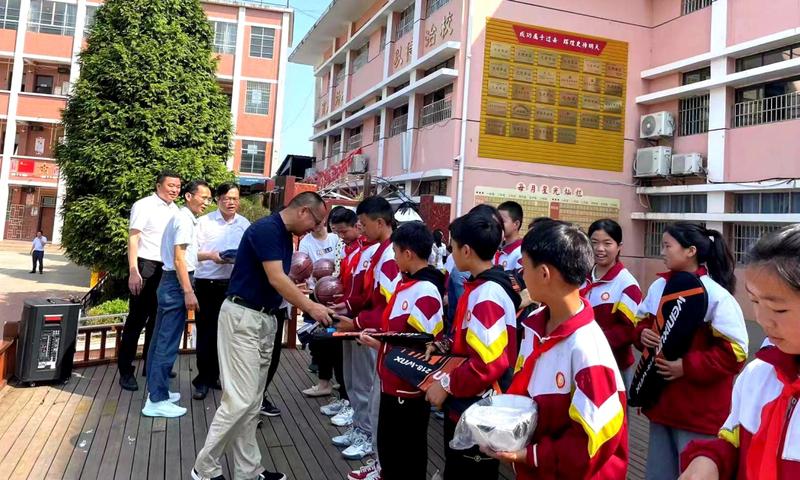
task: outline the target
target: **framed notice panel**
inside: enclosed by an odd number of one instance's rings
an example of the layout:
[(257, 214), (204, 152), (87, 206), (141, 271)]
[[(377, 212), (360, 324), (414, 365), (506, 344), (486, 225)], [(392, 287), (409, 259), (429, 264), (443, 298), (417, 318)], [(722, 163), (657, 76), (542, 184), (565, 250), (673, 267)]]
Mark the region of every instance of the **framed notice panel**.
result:
[(484, 157), (614, 171), (622, 171), (628, 44), (624, 42), (490, 18), (486, 26), (486, 41), (482, 91), (481, 127), (479, 142), (479, 156)]

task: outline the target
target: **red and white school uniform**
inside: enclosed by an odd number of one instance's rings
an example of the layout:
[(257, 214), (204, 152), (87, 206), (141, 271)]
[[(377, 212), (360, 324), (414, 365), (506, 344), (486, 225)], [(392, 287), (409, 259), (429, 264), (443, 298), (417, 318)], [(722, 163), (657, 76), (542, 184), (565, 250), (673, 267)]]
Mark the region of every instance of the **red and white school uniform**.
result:
[[(642, 410), (649, 419), (665, 426), (708, 435), (716, 435), (730, 410), (734, 376), (740, 372), (747, 358), (748, 336), (741, 308), (733, 296), (707, 274), (704, 267), (697, 272), (708, 296), (708, 305), (703, 324), (695, 333), (688, 351), (682, 358), (684, 375), (678, 379), (668, 382), (654, 406)], [(652, 285), (637, 314), (638, 322), (634, 339), (636, 347), (642, 350), (641, 333), (646, 328), (652, 328), (664, 288), (672, 272), (662, 273)]]
[(522, 253), (521, 251), (522, 239), (517, 240), (504, 246), (495, 254), (494, 264), (501, 267), (506, 271), (513, 270), (518, 270), (522, 269)]
[(784, 353), (774, 346), (770, 345), (757, 352), (756, 359), (750, 362), (736, 381), (733, 392), (730, 414), (718, 434), (718, 439), (691, 442), (681, 456), (683, 469), (697, 456), (708, 456), (716, 463), (722, 480), (791, 480), (800, 479), (800, 410), (797, 406), (800, 396), (800, 356)]
[(634, 341), (636, 322), (636, 313), (642, 298), (642, 293), (637, 281), (621, 262), (617, 262), (601, 279), (594, 278), (594, 271), (581, 288), (581, 295), (588, 300), (593, 308), (595, 320), (603, 331), (615, 356), (619, 368), (622, 373), (634, 364), (634, 358), (631, 347)]
[[(394, 258), (394, 251), (391, 240), (387, 240), (378, 244), (371, 256), (369, 264), (364, 275), (364, 284), (365, 300), (362, 308), (355, 319), (355, 326), (359, 329), (373, 328), (377, 330), (381, 329), (383, 313), (401, 278), (400, 270)], [(367, 258), (365, 253), (362, 259)]]
[(538, 407), (538, 422), (530, 444), (527, 448), (527, 462), (513, 464), (518, 479), (626, 479), (628, 453), (625, 386), (613, 354), (607, 342), (596, 340), (603, 335), (599, 325), (595, 322), (591, 305), (584, 299), (583, 309), (554, 329), (548, 336), (545, 332), (549, 316), (548, 307), (540, 308), (523, 322), (524, 337), (520, 354), (519, 369), (507, 393), (525, 395), (535, 400)]

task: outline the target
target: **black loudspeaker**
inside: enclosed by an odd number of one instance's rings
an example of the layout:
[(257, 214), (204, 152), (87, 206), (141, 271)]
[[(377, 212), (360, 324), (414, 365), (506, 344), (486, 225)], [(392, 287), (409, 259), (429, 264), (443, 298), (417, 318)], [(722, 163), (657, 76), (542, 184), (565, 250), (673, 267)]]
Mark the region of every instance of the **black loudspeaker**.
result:
[(27, 299), (24, 305), (19, 330), (15, 374), (20, 382), (32, 384), (39, 382), (66, 381), (71, 374), (76, 346), (78, 323), (81, 305), (64, 299), (50, 298), (46, 299)]

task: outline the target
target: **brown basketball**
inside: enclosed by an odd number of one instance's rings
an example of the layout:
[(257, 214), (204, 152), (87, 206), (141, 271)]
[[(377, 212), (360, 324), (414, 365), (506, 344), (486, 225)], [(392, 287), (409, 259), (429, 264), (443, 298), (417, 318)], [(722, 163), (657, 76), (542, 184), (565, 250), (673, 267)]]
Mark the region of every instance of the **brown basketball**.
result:
[(338, 296), (343, 294), (344, 290), (343, 284), (341, 282), (338, 277), (330, 276), (326, 276), (317, 281), (314, 292), (319, 303), (326, 304), (336, 303), (341, 299)]
[(322, 258), (313, 263), (313, 267), (312, 274), (315, 279), (319, 280), (325, 277), (329, 276), (333, 274), (335, 270), (335, 264), (333, 260), (325, 258)]
[(304, 282), (311, 276), (313, 269), (313, 265), (310, 257), (306, 253), (297, 251), (293, 254), (289, 273), (289, 277), (296, 283)]

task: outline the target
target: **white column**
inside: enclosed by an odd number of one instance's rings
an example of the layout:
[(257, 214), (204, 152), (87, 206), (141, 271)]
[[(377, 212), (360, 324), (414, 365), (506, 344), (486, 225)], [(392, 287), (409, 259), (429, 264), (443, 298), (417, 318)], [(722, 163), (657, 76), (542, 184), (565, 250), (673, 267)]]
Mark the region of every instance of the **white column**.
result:
[[(231, 109), (232, 131), (234, 136), (231, 141), (234, 149), (236, 144), (235, 137), (237, 133), (239, 106), (241, 93), (242, 73), (242, 66), (245, 53), (245, 47), (244, 43), (246, 26), (245, 22), (246, 16), (246, 7), (240, 7), (238, 12), (237, 21), (237, 31), (233, 73), (231, 101)], [(235, 152), (232, 150), (227, 161), (227, 166), (228, 170), (233, 170)], [(282, 29), (281, 36), (285, 33)]]
[(270, 176), (274, 175), (282, 160), (278, 158), (280, 151), (282, 136), (282, 129), (284, 106), (287, 60), (288, 62), (288, 50), (289, 46), (288, 41), (290, 33), (289, 13), (284, 11), (282, 22), (282, 27), (280, 35), (281, 39), (278, 76), (275, 117), (273, 129), (273, 151), (270, 169)]
[(16, 113), (21, 89), (24, 66), (23, 56), (25, 35), (27, 30), (27, 22), (30, 6), (30, 0), (22, 0), (20, 4), (19, 21), (17, 29), (12, 75), (9, 98), (5, 140), (3, 145), (2, 162), (0, 169), (0, 239), (4, 239), (7, 207), (9, 198), (9, 183), (11, 163), (16, 136)]
[[(351, 70), (351, 55), (352, 51), (348, 49), (345, 54), (345, 74), (343, 77), (344, 84), (342, 92), (343, 92), (343, 96), (342, 105), (348, 104), (349, 98), (349, 90)], [(352, 23), (348, 23), (348, 32), (347, 36), (348, 42), (352, 37)], [(346, 114), (346, 110), (343, 114), (343, 119)]]
[[(728, 112), (730, 108), (726, 86), (711, 88), (709, 95), (709, 129), (707, 137), (708, 154), (707, 158), (708, 180), (712, 182), (720, 182), (724, 181), (726, 155), (725, 150), (726, 134), (729, 127), (728, 120)], [(712, 4), (712, 9), (710, 35), (710, 49), (712, 53), (719, 53), (727, 47), (728, 0), (718, 0)], [(707, 194), (707, 214), (722, 213), (726, 212), (725, 192), (712, 192)], [(722, 56), (711, 61), (710, 71), (712, 80), (724, 77), (728, 72), (728, 57)], [(723, 222), (707, 222), (706, 227), (723, 232)]]
[(394, 43), (394, 12), (389, 11), (387, 15), (386, 34), (386, 44), (384, 51), (384, 58), (383, 79), (386, 79), (389, 75), (389, 70), (391, 63), (392, 44)]
[[(383, 81), (389, 76), (389, 72), (394, 31), (394, 12), (389, 11), (386, 20), (386, 39), (387, 44), (384, 50)], [(381, 109), (381, 131), (378, 146), (378, 156), (376, 170), (376, 175), (380, 177), (383, 171), (383, 166), (385, 159), (385, 138), (389, 129), (387, 122), (387, 108)], [(388, 86), (382, 89), (382, 98), (386, 98), (389, 94)]]
[[(406, 131), (404, 138), (405, 142), (406, 154), (408, 157), (407, 165), (403, 157), (403, 172), (405, 173), (410, 170), (410, 166), (413, 162), (414, 142), (415, 127), (417, 123), (417, 111), (419, 95), (412, 93), (409, 98)], [(412, 85), (418, 80), (418, 71), (413, 69), (410, 75), (409, 84)]]
[(421, 48), (421, 22), (423, 1), (419, 0), (416, 0), (414, 10), (414, 23), (412, 37), (412, 57), (411, 62), (414, 63), (419, 59)]

